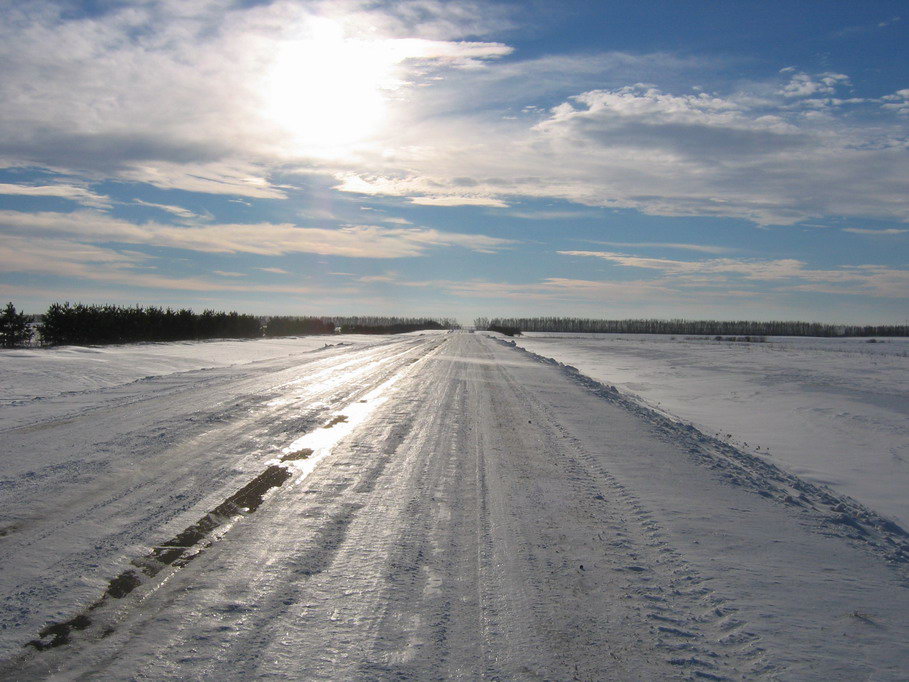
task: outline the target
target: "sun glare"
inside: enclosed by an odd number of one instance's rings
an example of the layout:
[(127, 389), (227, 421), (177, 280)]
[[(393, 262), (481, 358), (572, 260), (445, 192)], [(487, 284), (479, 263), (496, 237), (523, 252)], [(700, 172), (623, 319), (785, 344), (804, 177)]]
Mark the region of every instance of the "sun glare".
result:
[(311, 36), (282, 46), (266, 81), (266, 117), (288, 134), (290, 145), (308, 151), (332, 156), (343, 153), (350, 145), (366, 140), (378, 130), (386, 116), (386, 95), (397, 85), (393, 74), (396, 58), (387, 41), (345, 38), (339, 25), (327, 21), (317, 25)]

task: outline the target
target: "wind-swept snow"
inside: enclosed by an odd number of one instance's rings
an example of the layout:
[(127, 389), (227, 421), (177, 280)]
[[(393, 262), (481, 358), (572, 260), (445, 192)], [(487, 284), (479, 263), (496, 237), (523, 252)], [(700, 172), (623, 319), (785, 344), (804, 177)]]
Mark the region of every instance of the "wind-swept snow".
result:
[(96, 390), (174, 373), (268, 360), (340, 343), (348, 345), (376, 342), (377, 336), (346, 335), (342, 337), (326, 336), (310, 336), (270, 339), (197, 341), (129, 344), (105, 346), (67, 346), (45, 349), (0, 349), (0, 405), (24, 401), (44, 399), (66, 393)]
[(640, 405), (583, 375), (480, 334), (456, 334), (396, 338), (213, 369), (191, 371), (43, 401), (48, 407), (28, 423), (3, 430), (4, 456), (0, 468), (0, 675), (104, 678), (289, 679), (691, 679), (903, 679), (908, 668), (909, 538), (875, 513)]
[[(149, 544), (165, 543), (248, 483), (304, 434), (315, 433), (341, 409), (355, 402), (357, 413), (373, 406), (357, 401), (378, 399), (374, 390), (409, 365), (414, 353), (424, 353), (429, 337), (361, 337), (361, 343), (312, 350), (314, 345), (325, 346), (325, 337), (290, 340), (276, 345), (263, 341), (259, 358), (249, 361), (256, 344), (243, 344), (247, 362), (227, 364), (234, 343), (154, 345), (160, 363), (138, 367), (148, 348), (128, 346), (101, 348), (110, 360), (107, 376), (112, 385), (96, 390), (66, 391), (38, 400), (12, 402), (0, 408), (0, 434), (4, 444), (0, 466), (0, 589), (6, 597), (0, 603), (0, 649), (48, 620), (58, 620), (77, 604), (91, 604), (103, 591), (107, 580), (121, 574), (126, 559), (144, 557)], [(182, 355), (192, 365), (204, 360), (217, 360), (221, 367), (174, 372), (174, 359)], [(83, 364), (67, 369), (68, 387), (92, 371)], [(34, 361), (50, 363), (82, 349), (70, 348)], [(331, 442), (323, 437), (319, 457), (329, 452)], [(129, 381), (131, 373), (150, 372), (142, 381)], [(309, 465), (302, 461), (286, 465), (293, 469), (307, 469)]]

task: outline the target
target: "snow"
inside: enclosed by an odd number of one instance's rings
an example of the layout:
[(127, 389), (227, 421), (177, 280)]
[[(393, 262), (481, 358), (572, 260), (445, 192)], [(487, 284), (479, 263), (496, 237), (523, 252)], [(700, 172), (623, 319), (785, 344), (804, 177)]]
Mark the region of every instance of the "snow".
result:
[[(34, 638), (45, 619), (55, 620), (75, 604), (89, 603), (104, 591), (105, 581), (122, 572), (124, 557), (145, 555), (142, 546), (170, 539), (251, 480), (305, 434), (325, 432), (313, 459), (330, 453), (332, 442), (348, 431), (345, 424), (330, 430), (320, 428), (339, 410), (351, 407), (351, 427), (379, 402), (372, 392), (397, 374), (408, 350), (441, 335), (359, 335), (300, 337), (277, 340), (231, 341), (62, 348), (4, 352), (0, 361), (0, 378), (16, 398), (0, 404), (0, 430), (4, 446), (0, 455), (0, 538), (6, 559), (0, 567), (0, 652), (25, 635)], [(302, 475), (311, 470), (304, 459), (287, 465)]]
[(269, 339), (195, 341), (164, 343), (147, 343), (101, 346), (66, 346), (44, 349), (0, 349), (0, 406), (15, 402), (47, 398), (65, 393), (93, 390), (126, 384), (133, 381), (211, 367), (221, 367), (271, 359), (321, 348), (327, 345), (375, 342), (380, 337), (359, 335), (331, 336), (320, 335)]
[[(820, 488), (668, 415), (572, 369), (479, 334), (455, 333), (366, 338), (350, 345), (321, 348), (325, 338), (58, 350), (32, 360), (55, 372), (55, 381), (17, 388), (19, 399), (0, 404), (0, 677), (72, 679), (481, 679), (904, 679), (909, 663), (909, 538), (863, 506)], [(874, 387), (902, 390), (891, 364), (905, 359), (871, 345), (882, 372)], [(867, 356), (801, 346), (804, 358)], [(3, 375), (10, 384), (27, 375), (24, 360)], [(551, 340), (576, 356), (574, 339)], [(656, 342), (622, 341), (654, 350)]]
[(554, 359), (670, 415), (690, 423), (706, 433), (716, 435), (795, 474), (852, 497), (909, 529), (909, 388), (909, 339), (838, 339), (770, 337), (763, 343), (716, 341), (711, 338), (655, 335), (529, 333), (515, 338), (517, 345), (537, 354)]

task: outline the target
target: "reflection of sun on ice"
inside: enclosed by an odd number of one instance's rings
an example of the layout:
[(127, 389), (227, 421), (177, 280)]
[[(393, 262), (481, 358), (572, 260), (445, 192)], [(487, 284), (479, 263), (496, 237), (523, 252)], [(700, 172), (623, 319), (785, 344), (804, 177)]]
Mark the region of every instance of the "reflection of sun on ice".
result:
[(383, 121), (386, 109), (385, 92), (397, 85), (393, 75), (396, 58), (388, 42), (345, 39), (339, 26), (325, 20), (317, 25), (312, 37), (281, 46), (266, 80), (266, 117), (290, 134), (292, 145), (331, 154), (341, 152), (343, 147), (366, 139), (376, 132)]

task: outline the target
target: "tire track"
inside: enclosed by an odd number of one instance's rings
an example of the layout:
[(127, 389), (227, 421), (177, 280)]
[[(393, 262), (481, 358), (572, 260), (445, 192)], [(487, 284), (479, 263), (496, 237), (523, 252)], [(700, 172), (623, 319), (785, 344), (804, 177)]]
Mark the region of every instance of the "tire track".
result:
[(544, 448), (566, 471), (577, 496), (591, 501), (591, 513), (604, 515), (601, 551), (614, 570), (624, 575), (623, 598), (645, 623), (655, 650), (661, 652), (665, 663), (687, 674), (709, 679), (735, 679), (772, 673), (775, 668), (768, 660), (758, 638), (736, 614), (738, 610), (732, 602), (712, 589), (708, 581), (694, 569), (671, 544), (666, 533), (653, 514), (633, 492), (604, 467), (602, 458), (593, 454), (556, 418), (551, 409), (523, 386), (516, 383), (505, 369), (498, 368), (500, 379), (521, 401), (533, 424), (543, 424)]
[(637, 416), (667, 440), (683, 444), (691, 458), (714, 472), (729, 485), (736, 486), (810, 516), (819, 534), (845, 539), (883, 558), (905, 581), (909, 582), (909, 532), (856, 501), (844, 495), (835, 494), (828, 488), (808, 482), (788, 473), (758, 456), (739, 450), (730, 444), (699, 431), (692, 425), (672, 420), (665, 415), (619, 393), (615, 388), (596, 381), (580, 373), (577, 369), (517, 347), (515, 343), (494, 339), (497, 343), (513, 349), (540, 363), (557, 367), (569, 378), (595, 395)]

